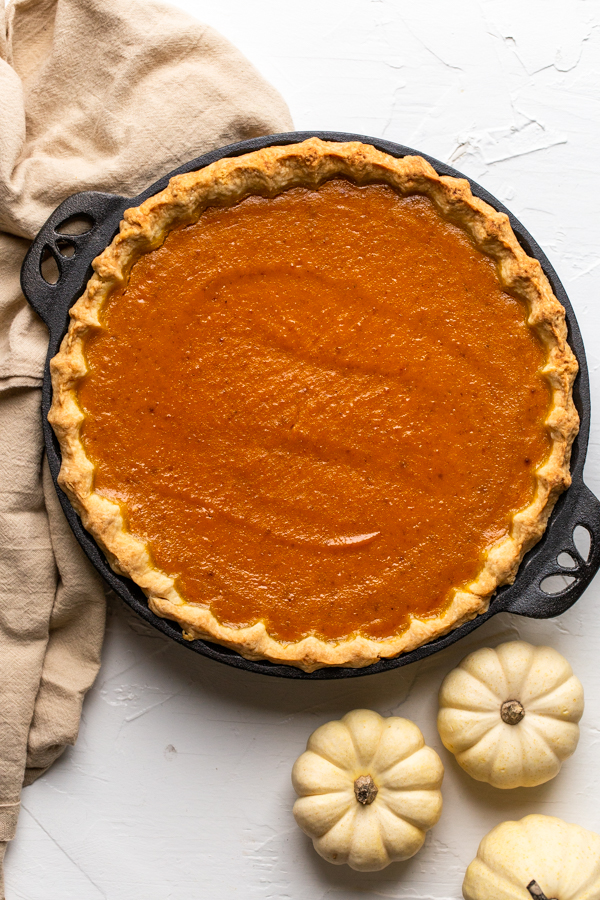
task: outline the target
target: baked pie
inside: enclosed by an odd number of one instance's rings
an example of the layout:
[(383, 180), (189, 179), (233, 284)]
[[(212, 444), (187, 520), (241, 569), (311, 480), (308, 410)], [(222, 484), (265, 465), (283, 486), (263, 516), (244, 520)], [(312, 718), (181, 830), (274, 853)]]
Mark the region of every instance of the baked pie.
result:
[(294, 145), (270, 147), (174, 177), (165, 190), (125, 213), (118, 236), (94, 262), (95, 273), (71, 311), (70, 327), (52, 364), (53, 402), (49, 417), (63, 451), (60, 484), (115, 570), (141, 586), (154, 613), (180, 623), (186, 638), (215, 640), (252, 659), (266, 659), (311, 670), (330, 665), (359, 667), (416, 648), (484, 611), (497, 587), (513, 581), (524, 554), (540, 539), (558, 495), (570, 484), (570, 450), (579, 425), (571, 394), (578, 365), (568, 344), (564, 312), (540, 267), (519, 245), (506, 216), (472, 195), (467, 180), (441, 176), (420, 156), (396, 159), (366, 144), (324, 142), (315, 138)]

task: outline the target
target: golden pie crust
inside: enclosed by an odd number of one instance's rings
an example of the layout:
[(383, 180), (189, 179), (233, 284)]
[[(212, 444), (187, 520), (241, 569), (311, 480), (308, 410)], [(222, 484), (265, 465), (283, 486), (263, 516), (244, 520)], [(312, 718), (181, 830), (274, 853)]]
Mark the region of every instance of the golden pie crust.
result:
[[(216, 641), (251, 659), (265, 659), (298, 667), (309, 672), (324, 666), (363, 667), (414, 649), (484, 612), (498, 586), (513, 582), (524, 554), (540, 539), (557, 498), (570, 484), (570, 452), (579, 424), (571, 393), (578, 366), (568, 343), (564, 309), (556, 299), (538, 261), (523, 252), (505, 216), (471, 194), (468, 181), (439, 175), (422, 157), (394, 158), (359, 142), (335, 143), (312, 138), (297, 145), (269, 147), (240, 157), (222, 159), (197, 172), (175, 176), (165, 190), (125, 213), (118, 236), (93, 263), (94, 273), (81, 297), (72, 308), (70, 327), (52, 364), (53, 401), (49, 418), (61, 446), (62, 460), (59, 482), (90, 533), (102, 547), (113, 570), (134, 580), (147, 595), (150, 608), (158, 615), (179, 622), (186, 638)], [(208, 608), (186, 602), (176, 587), (176, 580), (154, 566), (148, 546), (128, 531), (119, 505), (94, 491), (94, 465), (87, 455), (80, 436), (84, 415), (77, 399), (78, 382), (86, 375), (85, 337), (99, 328), (101, 311), (113, 292), (122, 290), (137, 259), (161, 246), (170, 231), (196, 222), (207, 207), (233, 205), (250, 196), (272, 197), (294, 187), (315, 188), (336, 177), (358, 184), (387, 184), (401, 196), (425, 195), (445, 220), (461, 228), (481, 252), (495, 261), (501, 287), (527, 305), (527, 323), (546, 349), (546, 363), (542, 371), (550, 387), (551, 403), (545, 423), (552, 444), (548, 457), (535, 471), (535, 492), (532, 502), (513, 516), (509, 534), (493, 543), (476, 578), (466, 588), (457, 588), (442, 615), (412, 619), (406, 631), (379, 641), (360, 635), (336, 642), (309, 636), (294, 642), (281, 642), (270, 635), (263, 622), (237, 628), (222, 624)]]

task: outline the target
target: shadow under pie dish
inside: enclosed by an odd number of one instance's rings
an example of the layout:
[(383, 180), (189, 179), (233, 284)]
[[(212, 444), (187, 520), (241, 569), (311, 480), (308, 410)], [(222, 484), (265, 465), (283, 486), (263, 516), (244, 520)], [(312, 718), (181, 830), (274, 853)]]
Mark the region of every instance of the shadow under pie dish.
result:
[(420, 156), (397, 159), (359, 142), (334, 143), (311, 139), (295, 145), (267, 147), (172, 179), (168, 188), (125, 214), (120, 233), (94, 264), (95, 274), (71, 311), (71, 326), (52, 365), (54, 398), (50, 418), (62, 449), (61, 485), (116, 571), (126, 574), (142, 587), (154, 612), (180, 622), (186, 636), (220, 642), (247, 657), (287, 663), (311, 671), (321, 666), (361, 666), (414, 649), (484, 611), (496, 588), (513, 580), (524, 553), (540, 538), (558, 495), (569, 484), (569, 453), (579, 422), (571, 397), (577, 363), (566, 341), (565, 315), (537, 262), (522, 251), (504, 215), (472, 196), (467, 181), (439, 176)]

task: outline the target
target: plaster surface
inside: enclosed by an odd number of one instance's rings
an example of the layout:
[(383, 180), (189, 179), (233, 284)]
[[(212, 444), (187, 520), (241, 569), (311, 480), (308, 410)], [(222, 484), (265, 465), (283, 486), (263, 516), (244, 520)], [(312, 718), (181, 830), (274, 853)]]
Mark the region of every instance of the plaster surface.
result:
[[(600, 582), (596, 581), (569, 613), (549, 622), (499, 615), (462, 642), (425, 661), (391, 673), (339, 682), (298, 683), (238, 672), (199, 657), (174, 644), (141, 622), (116, 599), (111, 601), (102, 670), (85, 704), (79, 740), (37, 783), (25, 789), (17, 835), (5, 858), (8, 900), (230, 900), (305, 900), (375, 898), (458, 900), (464, 873), (483, 835), (500, 821), (536, 812), (552, 814), (600, 832), (600, 716), (599, 619)], [(280, 0), (176, 0), (178, 5), (229, 37), (287, 98), (297, 129), (329, 129), (385, 136), (448, 162), (475, 179), (509, 206), (544, 248), (570, 295), (586, 342), (594, 407), (600, 410), (600, 217), (600, 0), (472, 0), (408, 3), (401, 0), (304, 0), (300, 5)], [(416, 858), (378, 873), (361, 874), (325, 863), (293, 822), (290, 770), (313, 728), (363, 706), (413, 719), (445, 762), (444, 813)], [(441, 745), (435, 725), (438, 686), (446, 673), (471, 649), (519, 637), (555, 647), (570, 660), (586, 691), (579, 748), (555, 780), (538, 788), (500, 791), (470, 780)], [(600, 494), (600, 416), (594, 417), (585, 479)]]

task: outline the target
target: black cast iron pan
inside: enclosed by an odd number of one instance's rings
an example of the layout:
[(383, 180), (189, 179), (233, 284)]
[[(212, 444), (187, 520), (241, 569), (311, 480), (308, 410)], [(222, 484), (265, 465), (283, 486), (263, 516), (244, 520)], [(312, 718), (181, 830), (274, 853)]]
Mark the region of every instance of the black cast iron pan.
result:
[[(325, 668), (309, 674), (290, 666), (247, 660), (235, 652), (207, 641), (184, 641), (179, 626), (152, 613), (141, 590), (133, 582), (114, 573), (56, 482), (60, 466), (60, 448), (46, 418), (51, 402), (49, 360), (54, 356), (67, 329), (69, 308), (82, 293), (91, 273), (91, 262), (116, 235), (124, 209), (136, 206), (166, 187), (171, 176), (197, 170), (223, 157), (236, 156), (268, 146), (295, 143), (312, 136), (331, 141), (361, 141), (395, 157), (418, 154), (427, 159), (440, 174), (464, 178), (459, 172), (436, 160), (401, 145), (361, 135), (324, 132), (296, 132), (253, 139), (221, 148), (199, 157), (164, 176), (136, 198), (96, 192), (82, 192), (69, 197), (55, 210), (36, 237), (23, 263), (21, 279), (25, 297), (48, 326), (50, 334), (42, 397), (43, 428), (50, 469), (62, 507), (80, 545), (105, 580), (141, 617), (174, 640), (203, 655), (235, 667), (264, 674), (299, 679), (332, 679), (376, 673), (399, 667), (431, 655), (462, 638), (498, 612), (509, 612), (533, 618), (550, 618), (565, 612), (583, 594), (600, 565), (600, 503), (582, 481), (590, 424), (589, 381), (585, 353), (576, 318), (565, 291), (544, 253), (518, 220), (504, 206), (480, 186), (469, 179), (473, 193), (501, 212), (507, 213), (516, 236), (527, 253), (539, 260), (555, 293), (566, 310), (570, 343), (579, 361), (579, 371), (573, 396), (582, 422), (574, 444), (572, 458), (572, 487), (559, 499), (542, 540), (525, 557), (514, 584), (499, 589), (487, 612), (444, 636), (398, 658), (381, 661), (363, 669)], [(582, 525), (590, 534), (590, 549), (585, 560), (574, 543), (574, 528)], [(547, 577), (558, 574), (570, 576), (571, 584), (551, 594), (541, 588)], [(57, 283), (49, 284), (42, 274), (42, 260), (52, 254), (59, 270)], [(91, 225), (87, 233), (72, 235), (65, 223), (85, 215)], [(565, 552), (572, 558), (566, 567), (558, 562), (558, 557)]]

